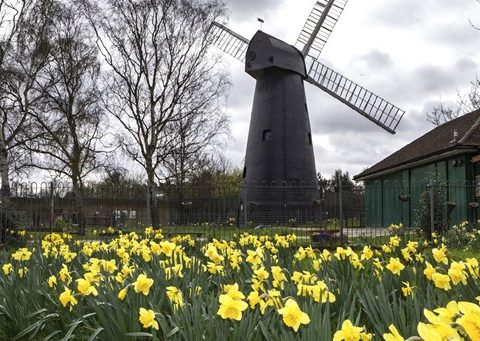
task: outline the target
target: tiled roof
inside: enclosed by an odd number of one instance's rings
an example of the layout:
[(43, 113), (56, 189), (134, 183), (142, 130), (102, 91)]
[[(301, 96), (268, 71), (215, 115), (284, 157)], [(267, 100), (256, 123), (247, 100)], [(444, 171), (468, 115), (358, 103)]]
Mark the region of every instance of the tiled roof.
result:
[[(480, 109), (476, 111), (466, 114), (437, 127), (407, 145), (361, 173), (355, 176), (354, 179), (361, 179), (365, 177), (374, 175), (376, 173), (386, 171), (390, 169), (426, 158), (452, 149), (470, 147), (480, 147)], [(458, 134), (457, 142), (453, 142), (455, 129)]]

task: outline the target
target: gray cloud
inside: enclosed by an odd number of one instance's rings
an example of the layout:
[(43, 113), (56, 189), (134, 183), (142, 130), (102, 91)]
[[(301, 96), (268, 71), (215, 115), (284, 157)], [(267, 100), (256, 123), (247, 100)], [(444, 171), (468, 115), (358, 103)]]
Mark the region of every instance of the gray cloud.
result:
[(237, 20), (249, 20), (253, 23), (255, 22), (257, 17), (262, 17), (266, 16), (281, 5), (283, 1), (275, 0), (226, 0), (226, 4), (229, 11), (230, 17), (234, 17), (236, 21)]
[(396, 26), (412, 28), (413, 26), (417, 26), (423, 23), (427, 10), (427, 1), (423, 0), (422, 1), (414, 0), (394, 0), (392, 1), (381, 1), (379, 6), (376, 7), (370, 17), (365, 19), (371, 20), (378, 24), (392, 26)]
[[(471, 26), (468, 21), (468, 13), (464, 13), (458, 18), (458, 22), (438, 23), (436, 29), (428, 31), (426, 35), (427, 38), (431, 39), (432, 43), (447, 45), (451, 48), (457, 48), (461, 46), (465, 47), (469, 44), (478, 44), (480, 32)], [(478, 11), (480, 11), (480, 5), (478, 5)]]
[(373, 49), (368, 52), (364, 54), (359, 57), (359, 61), (364, 63), (366, 68), (378, 72), (378, 70), (389, 69), (394, 65), (393, 61), (391, 57), (388, 53), (377, 49)]

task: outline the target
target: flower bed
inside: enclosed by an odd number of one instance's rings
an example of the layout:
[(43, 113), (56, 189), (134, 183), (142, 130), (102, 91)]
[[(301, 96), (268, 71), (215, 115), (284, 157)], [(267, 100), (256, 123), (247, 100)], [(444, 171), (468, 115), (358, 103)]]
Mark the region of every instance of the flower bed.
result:
[(403, 240), (395, 235), (379, 250), (366, 246), (358, 251), (340, 247), (333, 251), (315, 251), (310, 247), (294, 249), (295, 235), (256, 236), (245, 234), (228, 241), (216, 240), (200, 245), (189, 235), (165, 239), (160, 230), (149, 229), (142, 235), (133, 233), (121, 235), (111, 241), (79, 241), (68, 235), (50, 234), (36, 247), (19, 249), (12, 254), (4, 254), (1, 260), (0, 287), (0, 339), (57, 339), (61, 338), (119, 340), (151, 338), (182, 340), (364, 340), (374, 339), (400, 340), (415, 336), (428, 340), (465, 339), (480, 340), (480, 307), (476, 304), (480, 291), (480, 268), (477, 258), (453, 261), (441, 239), (438, 245)]

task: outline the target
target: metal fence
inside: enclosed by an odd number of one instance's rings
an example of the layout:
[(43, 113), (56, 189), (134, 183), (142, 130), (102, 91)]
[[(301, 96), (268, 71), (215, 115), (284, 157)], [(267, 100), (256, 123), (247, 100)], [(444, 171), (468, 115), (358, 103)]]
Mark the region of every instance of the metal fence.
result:
[(46, 183), (13, 184), (10, 200), (2, 203), (0, 211), (0, 227), (3, 241), (7, 229), (12, 230), (23, 228), (29, 231), (53, 231), (78, 232), (80, 227), (84, 227), (89, 238), (110, 235), (109, 231), (139, 231), (152, 224), (163, 229), (168, 235), (189, 233), (205, 240), (216, 238), (227, 238), (244, 232), (281, 234), (296, 233), (300, 242), (327, 244), (354, 243), (366, 239), (385, 239), (390, 233), (386, 226), (403, 223), (403, 232), (413, 237), (447, 229), (452, 225), (465, 220), (476, 222), (478, 207), (476, 187), (472, 185), (422, 185), (415, 186), (398, 183), (370, 185), (365, 188), (344, 189), (340, 186), (333, 188), (315, 188), (303, 186), (261, 186), (249, 188), (212, 186), (163, 186), (155, 188), (153, 198), (149, 199), (147, 188), (142, 186), (130, 187), (109, 187), (94, 185), (84, 187), (81, 203), (74, 195), (70, 186)]

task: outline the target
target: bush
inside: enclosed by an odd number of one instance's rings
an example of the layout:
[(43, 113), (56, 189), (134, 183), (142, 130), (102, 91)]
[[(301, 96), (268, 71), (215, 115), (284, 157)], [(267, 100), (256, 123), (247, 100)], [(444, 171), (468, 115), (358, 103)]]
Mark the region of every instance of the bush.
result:
[(59, 217), (56, 218), (54, 222), (53, 227), (55, 230), (56, 231), (63, 231), (67, 228), (67, 224), (63, 218), (59, 216)]
[(3, 243), (7, 242), (7, 231), (8, 229), (12, 229), (18, 227), (18, 213), (15, 211), (8, 209), (4, 208), (0, 208), (0, 242)]
[[(433, 203), (434, 223), (434, 232), (438, 232), (440, 233), (445, 232), (448, 228), (448, 210), (446, 202), (446, 185), (438, 180), (434, 178), (421, 194), (419, 200), (419, 205), (415, 212), (415, 222), (418, 227), (422, 229), (427, 239), (431, 239), (431, 206)], [(433, 191), (433, 202), (431, 196), (431, 191)]]

